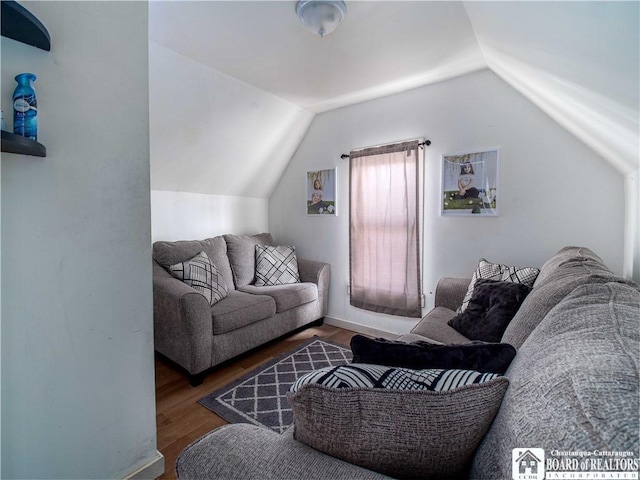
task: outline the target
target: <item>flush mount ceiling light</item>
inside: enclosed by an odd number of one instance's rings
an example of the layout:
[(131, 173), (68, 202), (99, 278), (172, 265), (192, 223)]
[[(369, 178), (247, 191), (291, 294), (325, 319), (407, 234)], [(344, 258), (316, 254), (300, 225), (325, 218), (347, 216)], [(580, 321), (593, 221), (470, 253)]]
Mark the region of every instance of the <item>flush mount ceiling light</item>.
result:
[(299, 0), (296, 5), (296, 13), (301, 22), (312, 32), (322, 37), (334, 31), (341, 22), (346, 12), (346, 5), (344, 1), (340, 0)]

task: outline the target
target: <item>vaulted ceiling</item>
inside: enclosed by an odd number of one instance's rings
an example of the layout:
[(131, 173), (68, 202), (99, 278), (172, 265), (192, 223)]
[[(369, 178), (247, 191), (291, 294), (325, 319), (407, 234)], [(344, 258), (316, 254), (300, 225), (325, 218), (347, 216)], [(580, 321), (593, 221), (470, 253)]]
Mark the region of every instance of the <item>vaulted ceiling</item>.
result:
[[(149, 11), (149, 33), (151, 43), (199, 63), (222, 75), (274, 96), (313, 114), (444, 80), (485, 68), (489, 68), (597, 152), (623, 174), (638, 169), (640, 14), (638, 2), (519, 2), (347, 1), (347, 16), (335, 32), (321, 39), (305, 29), (295, 16), (295, 1), (151, 1)], [(181, 189), (185, 187), (169, 188), (162, 181), (159, 189)], [(259, 196), (268, 195), (268, 185)]]
[(153, 2), (150, 9), (151, 20), (150, 39), (211, 67), (314, 112), (320, 112), (384, 94), (394, 89), (394, 85), (401, 83), (418, 86), (486, 67), (463, 3), (459, 2), (347, 2), (347, 15), (335, 32), (321, 39), (305, 29), (296, 16), (294, 1), (244, 1), (214, 2)]

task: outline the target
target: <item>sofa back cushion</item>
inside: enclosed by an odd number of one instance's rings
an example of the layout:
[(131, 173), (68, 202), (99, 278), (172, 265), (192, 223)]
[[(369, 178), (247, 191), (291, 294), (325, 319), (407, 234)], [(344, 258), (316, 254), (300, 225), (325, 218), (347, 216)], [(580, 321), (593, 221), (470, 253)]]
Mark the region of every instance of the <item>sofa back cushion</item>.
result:
[(522, 304), (504, 332), (500, 342), (511, 344), (518, 349), (552, 308), (579, 286), (594, 283), (606, 283), (618, 279), (603, 263), (601, 259), (590, 250), (582, 247), (566, 247), (561, 250), (544, 264), (532, 290)]
[(227, 245), (222, 235), (204, 240), (178, 241), (173, 242), (165, 241), (158, 241), (153, 244), (153, 258), (157, 263), (166, 268), (170, 266), (192, 258), (200, 252), (204, 251), (208, 256), (217, 269), (229, 290), (233, 290), (234, 286), (233, 277), (230, 264), (227, 255)]
[(255, 283), (256, 255), (255, 245), (273, 245), (273, 239), (270, 233), (263, 233), (252, 236), (244, 235), (223, 235), (227, 245), (227, 253), (236, 289), (238, 288)]
[(511, 455), (514, 448), (544, 448), (548, 459), (552, 451), (639, 451), (638, 399), (640, 394), (638, 380), (640, 374), (638, 354), (640, 346), (638, 323), (640, 316), (640, 285), (620, 280), (616, 282), (583, 285), (575, 289), (549, 313), (521, 347), (506, 374), (510, 381), (510, 386), (492, 426), (476, 453), (470, 478), (479, 479), (511, 478)]
[(551, 275), (562, 265), (568, 261), (573, 260), (583, 261), (588, 260), (599, 263), (607, 270), (601, 258), (588, 248), (584, 247), (571, 246), (567, 246), (558, 251), (558, 252), (547, 260), (541, 268), (539, 273), (533, 286), (535, 287), (544, 284)]

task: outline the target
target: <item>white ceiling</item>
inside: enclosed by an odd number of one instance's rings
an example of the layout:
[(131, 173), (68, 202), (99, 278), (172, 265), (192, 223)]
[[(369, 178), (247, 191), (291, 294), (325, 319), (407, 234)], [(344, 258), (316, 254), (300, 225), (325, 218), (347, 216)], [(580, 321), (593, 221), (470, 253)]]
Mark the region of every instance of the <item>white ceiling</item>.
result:
[(622, 173), (638, 170), (638, 133), (640, 14), (638, 1), (622, 2), (598, 1), (581, 2), (387, 1), (347, 1), (347, 15), (335, 32), (323, 38), (316, 37), (302, 26), (295, 15), (295, 1), (151, 1), (149, 9), (149, 33), (151, 41), (222, 73), (316, 113), (325, 111), (450, 78), (488, 67), (609, 161)]
[(347, 1), (347, 16), (335, 32), (322, 38), (307, 31), (295, 15), (295, 1), (161, 1), (150, 3), (150, 39), (183, 55), (314, 112), (319, 112), (397, 91), (453, 77), (486, 67), (462, 2)]

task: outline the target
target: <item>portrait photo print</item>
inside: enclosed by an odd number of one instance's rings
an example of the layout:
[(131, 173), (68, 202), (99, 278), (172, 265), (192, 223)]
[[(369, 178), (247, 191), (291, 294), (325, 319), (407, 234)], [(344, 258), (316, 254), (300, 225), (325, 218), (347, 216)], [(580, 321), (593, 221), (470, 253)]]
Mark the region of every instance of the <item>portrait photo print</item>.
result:
[(337, 189), (336, 178), (336, 168), (323, 170), (313, 171), (307, 171), (306, 186), (306, 211), (307, 215), (337, 215), (337, 202), (336, 193)]
[(490, 149), (446, 155), (442, 155), (441, 215), (446, 216), (497, 216), (499, 203), (499, 149)]

